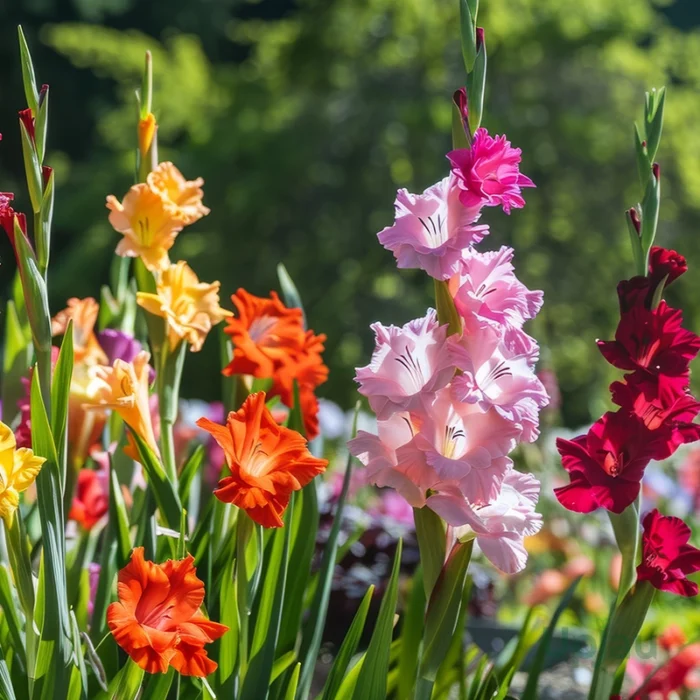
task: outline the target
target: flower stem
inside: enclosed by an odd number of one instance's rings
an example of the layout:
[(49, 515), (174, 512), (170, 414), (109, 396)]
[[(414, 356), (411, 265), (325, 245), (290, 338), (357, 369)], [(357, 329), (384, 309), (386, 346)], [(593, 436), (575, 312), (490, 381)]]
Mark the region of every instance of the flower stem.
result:
[(248, 664), (248, 633), (249, 619), (251, 610), (248, 598), (248, 577), (246, 555), (246, 551), (253, 529), (253, 522), (243, 510), (239, 510), (237, 517), (237, 527), (236, 578), (239, 627), (239, 687), (242, 687)]
[(178, 478), (173, 432), (174, 425), (177, 418), (180, 385), (187, 343), (181, 342), (174, 352), (169, 351), (167, 344), (163, 345), (160, 353), (158, 379), (157, 383), (159, 403), (159, 411), (161, 423), (161, 434), (160, 438), (163, 463), (168, 477), (173, 484), (177, 484)]

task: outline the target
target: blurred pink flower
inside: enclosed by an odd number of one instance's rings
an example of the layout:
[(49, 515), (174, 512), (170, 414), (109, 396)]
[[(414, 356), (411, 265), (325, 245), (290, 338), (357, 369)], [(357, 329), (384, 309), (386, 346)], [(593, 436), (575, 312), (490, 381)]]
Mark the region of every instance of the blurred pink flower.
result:
[(460, 200), (464, 206), (470, 209), (485, 206), (501, 206), (508, 215), (512, 208), (522, 208), (525, 203), (521, 193), (521, 188), (535, 186), (531, 179), (520, 173), (521, 150), (512, 146), (505, 136), (491, 137), (485, 128), (478, 128), (475, 133), (470, 148), (454, 150), (446, 155), (452, 165), (452, 172), (457, 178), (460, 191)]
[(380, 500), (379, 511), (382, 515), (386, 516), (401, 524), (411, 527), (414, 525), (414, 520), (413, 509), (407, 501), (399, 494), (395, 491), (391, 490), (382, 490), (379, 495)]
[[(690, 690), (700, 687), (700, 677), (698, 673), (700, 666), (700, 642), (685, 647), (660, 668), (653, 673), (647, 680), (630, 695), (630, 700), (669, 700), (678, 696), (677, 691), (684, 690)], [(636, 680), (640, 679), (640, 675), (643, 680), (654, 667), (653, 664), (646, 664), (632, 657), (627, 666), (629, 675)]]
[(426, 190), (422, 195), (415, 195), (402, 188), (398, 191), (395, 204), (396, 216), (394, 224), (382, 230), (378, 235), (379, 242), (386, 248), (394, 253), (399, 268), (421, 268), (435, 279), (446, 280), (457, 272), (463, 249), (482, 240), (488, 232), (487, 225), (475, 225), (481, 209), (480, 203), (464, 206), (460, 201), (460, 190), (454, 175), (450, 175)]
[(513, 249), (503, 246), (498, 251), (480, 252), (470, 249), (464, 251), (458, 275), (449, 283), (457, 309), (463, 318), (468, 318), (474, 315), (490, 320), (510, 328), (521, 329), (524, 322), (535, 317), (542, 305), (544, 294), (540, 291), (530, 291), (515, 275), (512, 263)]
[(548, 404), (548, 397), (544, 387), (535, 374), (533, 368), (536, 356), (520, 353), (519, 349), (514, 349), (509, 341), (510, 330), (503, 333), (502, 329), (491, 322), (469, 322), (461, 338), (451, 336), (449, 346), (453, 363), (462, 373), (457, 375), (452, 383), (453, 397), (459, 401), (477, 405), (485, 412), (491, 405), (506, 420), (518, 426), (521, 431), (520, 439), (531, 442), (538, 437), (539, 410)]
[(403, 410), (421, 410), (421, 399), (446, 386), (452, 377), (454, 372), (446, 341), (446, 326), (439, 326), (436, 312), (430, 309), (425, 317), (410, 322), (401, 327), (392, 326), (386, 327), (379, 323), (371, 324), (377, 341), (370, 365), (357, 369), (355, 381), (360, 385), (359, 393), (368, 397), (370, 406), (380, 420), (386, 420), (395, 412)]
[(101, 567), (99, 563), (91, 562), (88, 564), (89, 586), (89, 597), (87, 607), (88, 615), (92, 616), (94, 608), (94, 603), (99, 582)]

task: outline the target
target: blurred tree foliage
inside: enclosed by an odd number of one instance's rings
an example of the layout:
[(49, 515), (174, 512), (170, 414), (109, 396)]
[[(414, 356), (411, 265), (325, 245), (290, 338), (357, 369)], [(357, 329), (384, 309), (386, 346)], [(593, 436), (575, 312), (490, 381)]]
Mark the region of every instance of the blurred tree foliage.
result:
[[(19, 145), (11, 126), (23, 105), (13, 25), (22, 21), (33, 43), (40, 79), (51, 84), (50, 162), (57, 168), (56, 252), (52, 266), (53, 308), (58, 309), (68, 295), (97, 294), (118, 236), (110, 229), (103, 204), (106, 194), (122, 195), (132, 182), (135, 109), (133, 97), (147, 47), (153, 51), (162, 160), (171, 156), (188, 177), (203, 176), (210, 215), (179, 237), (173, 256), (187, 258), (203, 279), (221, 279), (226, 294), (241, 286), (261, 295), (276, 287), (275, 264), (283, 260), (301, 290), (313, 329), (327, 333), (331, 380), (320, 392), (347, 407), (354, 400), (353, 367), (367, 362), (372, 344), (370, 321), (403, 322), (422, 313), (431, 293), (423, 275), (396, 271), (392, 256), (376, 243), (375, 233), (392, 221), (392, 202), (398, 186), (420, 191), (447, 173), (444, 153), (449, 149), (450, 95), (463, 79), (458, 41), (457, 0), (213, 0), (143, 3), (129, 0), (28, 0), (0, 11), (0, 54), (4, 68), (0, 121), (4, 130), (2, 188), (22, 190)], [(574, 427), (600, 412), (610, 374), (593, 341), (613, 334), (617, 312), (615, 286), (632, 268), (622, 211), (640, 198), (630, 135), (647, 87), (669, 85), (665, 132), (660, 153), (664, 197), (659, 244), (680, 248), (696, 271), (671, 288), (670, 301), (684, 304), (689, 327), (700, 328), (700, 300), (693, 282), (700, 268), (700, 240), (696, 234), (700, 210), (700, 36), (698, 3), (642, 0), (482, 0), (481, 24), (485, 26), (489, 60), (486, 126), (523, 149), (523, 169), (539, 186), (527, 193), (528, 207), (509, 216), (489, 211), (492, 234), (481, 246), (514, 245), (518, 273), (530, 286), (545, 289), (545, 308), (529, 331), (540, 339), (562, 385), (564, 422)], [(217, 394), (217, 344), (212, 340), (195, 361), (199, 369), (184, 393)], [(12, 259), (5, 241), (0, 248), (7, 284)]]

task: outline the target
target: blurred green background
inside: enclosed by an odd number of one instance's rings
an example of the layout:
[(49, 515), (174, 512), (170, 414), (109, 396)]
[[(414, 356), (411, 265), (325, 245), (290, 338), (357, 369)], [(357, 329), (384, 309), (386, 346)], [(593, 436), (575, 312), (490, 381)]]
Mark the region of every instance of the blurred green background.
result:
[[(421, 272), (397, 272), (391, 254), (378, 245), (374, 234), (393, 220), (393, 199), (398, 186), (420, 191), (447, 174), (451, 92), (464, 82), (458, 39), (458, 0), (138, 0), (22, 0), (0, 4), (0, 132), (0, 189), (18, 192), (18, 208), (28, 209), (15, 112), (24, 105), (16, 40), (16, 24), (24, 25), (40, 81), (51, 84), (48, 163), (56, 168), (57, 202), (50, 286), (53, 312), (70, 296), (99, 295), (118, 236), (108, 225), (104, 199), (110, 192), (121, 198), (132, 182), (136, 111), (133, 93), (139, 82), (145, 49), (153, 50), (155, 63), (155, 112), (160, 124), (161, 159), (172, 158), (187, 177), (203, 176), (210, 215), (181, 234), (171, 257), (187, 259), (203, 280), (221, 279), (225, 296), (242, 286), (261, 296), (277, 286), (275, 265), (283, 260), (300, 289), (312, 328), (328, 334), (327, 355), (332, 377), (319, 393), (348, 408), (354, 401), (353, 367), (367, 362), (373, 344), (369, 322), (401, 323), (424, 313), (432, 289)], [(563, 421), (574, 427), (601, 413), (610, 374), (593, 341), (612, 334), (616, 321), (615, 283), (632, 269), (623, 212), (640, 198), (633, 154), (632, 121), (640, 117), (645, 88), (668, 84), (666, 125), (660, 153), (663, 199), (658, 243), (679, 249), (697, 270), (670, 289), (670, 302), (684, 305), (688, 326), (699, 331), (700, 201), (700, 3), (640, 0), (483, 0), (479, 23), (485, 27), (489, 59), (485, 125), (523, 149), (523, 170), (539, 187), (526, 193), (528, 206), (508, 217), (493, 209), (486, 215), (493, 232), (480, 248), (511, 244), (516, 250), (517, 273), (530, 287), (545, 289), (545, 309), (529, 329), (543, 344), (545, 361), (556, 370), (563, 391)], [(219, 387), (217, 345), (213, 338), (191, 363), (183, 395), (215, 398)], [(0, 241), (0, 290), (7, 294), (14, 263), (8, 242)]]

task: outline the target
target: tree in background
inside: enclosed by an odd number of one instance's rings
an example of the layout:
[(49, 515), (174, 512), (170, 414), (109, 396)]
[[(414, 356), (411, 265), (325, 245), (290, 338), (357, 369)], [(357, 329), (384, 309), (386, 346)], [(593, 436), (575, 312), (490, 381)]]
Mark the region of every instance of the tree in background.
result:
[[(175, 145), (184, 175), (201, 174), (207, 182), (207, 203), (214, 212), (178, 240), (174, 257), (187, 257), (206, 279), (221, 279), (224, 292), (243, 286), (262, 295), (275, 285), (275, 264), (281, 258), (302, 290), (310, 319), (328, 333), (328, 357), (333, 370), (324, 394), (346, 406), (354, 395), (353, 369), (370, 355), (370, 320), (407, 320), (423, 308), (428, 291), (420, 275), (399, 274), (373, 236), (391, 222), (386, 207), (399, 186), (420, 192), (445, 170), (441, 154), (450, 149), (450, 111), (445, 96), (460, 86), (461, 64), (458, 42), (445, 43), (458, 21), (455, 3), (430, 0), (309, 0), (252, 3), (218, 0), (201, 3), (172, 2), (146, 15), (131, 2), (75, 3), (69, 13), (58, 0), (48, 0), (25, 17), (3, 17), (3, 33), (19, 20), (39, 35), (52, 59), (52, 124), (60, 124), (49, 140), (62, 206), (55, 214), (60, 259), (52, 286), (56, 295), (98, 293), (116, 240), (99, 198), (130, 183), (133, 145), (133, 88), (138, 84), (144, 49), (153, 50), (162, 160)], [(630, 127), (645, 86), (667, 84), (664, 191), (658, 244), (673, 248), (679, 240), (691, 264), (700, 264), (700, 241), (694, 232), (700, 217), (700, 97), (700, 13), (691, 2), (664, 3), (647, 0), (487, 0), (482, 9), (489, 55), (488, 120), (494, 134), (507, 122), (509, 138), (526, 153), (523, 168), (539, 185), (518, 217), (493, 219), (489, 248), (508, 242), (518, 249), (518, 268), (529, 287), (544, 289), (547, 302), (531, 331), (548, 347), (544, 358), (557, 371), (563, 394), (564, 422), (574, 427), (604, 409), (604, 368), (589, 337), (609, 337), (618, 311), (608, 293), (628, 252), (623, 211), (639, 188), (620, 189), (635, 165)], [(682, 284), (671, 290), (669, 301), (684, 307), (689, 327), (700, 325), (700, 298)], [(2, 109), (3, 122), (12, 123), (19, 84)], [(84, 124), (60, 119), (78, 103), (84, 107)], [(11, 172), (22, 172), (18, 153), (2, 152)], [(212, 341), (197, 361), (211, 364), (218, 350)], [(12, 41), (5, 41), (5, 64), (17, 64)], [(105, 92), (96, 77), (113, 77), (114, 90)], [(213, 396), (218, 388), (211, 372), (207, 389)], [(12, 259), (4, 247), (0, 252), (8, 270)]]

